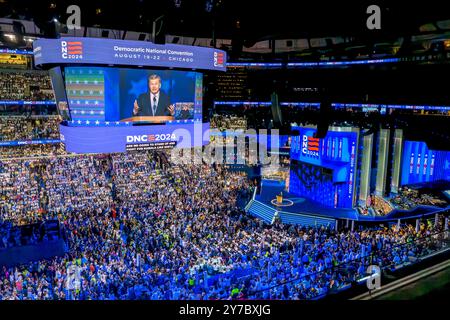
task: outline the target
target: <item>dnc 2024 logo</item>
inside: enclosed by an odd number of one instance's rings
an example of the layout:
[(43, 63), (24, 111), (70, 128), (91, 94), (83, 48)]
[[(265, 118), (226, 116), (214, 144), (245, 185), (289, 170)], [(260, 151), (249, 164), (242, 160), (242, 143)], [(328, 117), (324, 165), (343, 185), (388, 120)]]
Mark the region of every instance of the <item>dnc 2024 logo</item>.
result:
[(302, 135), (302, 153), (305, 155), (317, 157), (319, 156), (319, 145), (320, 139), (318, 138), (310, 137), (306, 135)]
[(217, 67), (223, 67), (224, 65), (224, 53), (215, 51), (214, 54), (214, 66)]
[(83, 45), (81, 41), (61, 41), (61, 55), (63, 59), (83, 59)]

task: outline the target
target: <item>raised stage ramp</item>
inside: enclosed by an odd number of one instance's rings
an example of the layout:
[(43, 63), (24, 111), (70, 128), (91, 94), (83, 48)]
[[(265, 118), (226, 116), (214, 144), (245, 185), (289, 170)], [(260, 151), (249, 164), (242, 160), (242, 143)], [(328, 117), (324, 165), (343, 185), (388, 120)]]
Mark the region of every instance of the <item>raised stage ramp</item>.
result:
[[(266, 201), (271, 197), (275, 197), (280, 192), (284, 191), (284, 184), (277, 181), (272, 181), (264, 180), (262, 184), (262, 188), (261, 192), (266, 192), (270, 189), (270, 195), (256, 195), (256, 189), (252, 198), (245, 208), (246, 211), (252, 215), (261, 219), (268, 224), (272, 224), (277, 216), (278, 216), (282, 223), (289, 224), (307, 226), (322, 226), (335, 228), (336, 219), (306, 214), (299, 212), (290, 212), (282, 208), (284, 207), (275, 207), (270, 201)], [(292, 204), (300, 204), (305, 201), (303, 198), (294, 197), (290, 197)], [(286, 209), (293, 209), (290, 207), (286, 207)], [(266, 203), (262, 202), (265, 200)]]
[(269, 224), (271, 224), (274, 222), (276, 210), (258, 201), (254, 200), (252, 200), (250, 205), (247, 210), (249, 213), (261, 219), (265, 222)]
[(282, 212), (282, 211), (277, 213), (284, 224), (290, 224), (306, 226), (313, 227), (323, 226), (333, 228), (335, 227), (336, 220), (334, 219), (324, 218), (320, 217), (296, 213)]

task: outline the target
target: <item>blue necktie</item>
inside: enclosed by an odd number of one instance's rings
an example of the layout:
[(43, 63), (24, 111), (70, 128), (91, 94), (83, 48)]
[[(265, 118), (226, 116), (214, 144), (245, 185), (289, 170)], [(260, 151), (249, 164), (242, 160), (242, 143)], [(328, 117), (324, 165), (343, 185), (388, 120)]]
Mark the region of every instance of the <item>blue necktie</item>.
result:
[(153, 116), (157, 115), (155, 114), (156, 106), (156, 96), (153, 96), (153, 107), (152, 105)]

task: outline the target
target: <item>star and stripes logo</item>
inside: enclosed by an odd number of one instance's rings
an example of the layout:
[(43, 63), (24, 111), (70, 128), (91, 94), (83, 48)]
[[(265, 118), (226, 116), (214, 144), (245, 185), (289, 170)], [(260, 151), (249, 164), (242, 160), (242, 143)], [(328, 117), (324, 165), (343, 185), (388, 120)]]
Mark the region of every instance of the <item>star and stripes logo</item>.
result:
[(224, 65), (224, 53), (215, 51), (214, 54), (214, 66), (217, 67), (223, 67)]
[(83, 43), (80, 41), (61, 41), (61, 48), (62, 58), (65, 59), (82, 59), (83, 57)]
[(302, 141), (302, 153), (306, 155), (318, 156), (319, 154), (319, 149), (320, 139), (304, 135), (303, 134)]
[(319, 150), (319, 138), (308, 137), (307, 147), (309, 151), (314, 151), (318, 152)]

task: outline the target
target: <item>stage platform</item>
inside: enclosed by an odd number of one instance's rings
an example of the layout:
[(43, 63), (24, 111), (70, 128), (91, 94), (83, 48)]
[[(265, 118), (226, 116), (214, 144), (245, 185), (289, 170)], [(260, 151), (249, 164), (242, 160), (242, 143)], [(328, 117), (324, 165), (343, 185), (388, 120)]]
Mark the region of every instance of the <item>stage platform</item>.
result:
[[(326, 207), (312, 200), (295, 195), (285, 191), (285, 185), (284, 181), (270, 180), (262, 180), (260, 190), (254, 197), (246, 207), (247, 211), (268, 223), (273, 223), (276, 215), (280, 217), (282, 221), (286, 223), (312, 225), (334, 225), (337, 219), (344, 220), (353, 220), (363, 222), (379, 222), (396, 221), (397, 219), (414, 218), (419, 218), (449, 209), (449, 207), (445, 208), (441, 208), (429, 206), (419, 206), (409, 211), (396, 209), (385, 216), (366, 216), (360, 215), (356, 209), (333, 208)], [(283, 206), (277, 206), (274, 200), (282, 191), (283, 195), (283, 199), (287, 200)]]
[[(286, 183), (274, 180), (263, 180), (261, 184), (261, 191), (259, 195), (256, 195), (255, 200), (259, 201), (268, 206), (278, 211), (282, 211), (297, 214), (305, 214), (318, 216), (335, 219), (347, 219), (358, 220), (358, 212), (354, 209), (341, 209), (329, 208), (311, 200), (303, 198), (285, 191), (285, 184)], [(293, 201), (293, 206), (282, 207), (278, 207), (272, 204), (272, 200), (281, 192), (283, 192), (283, 198)]]

